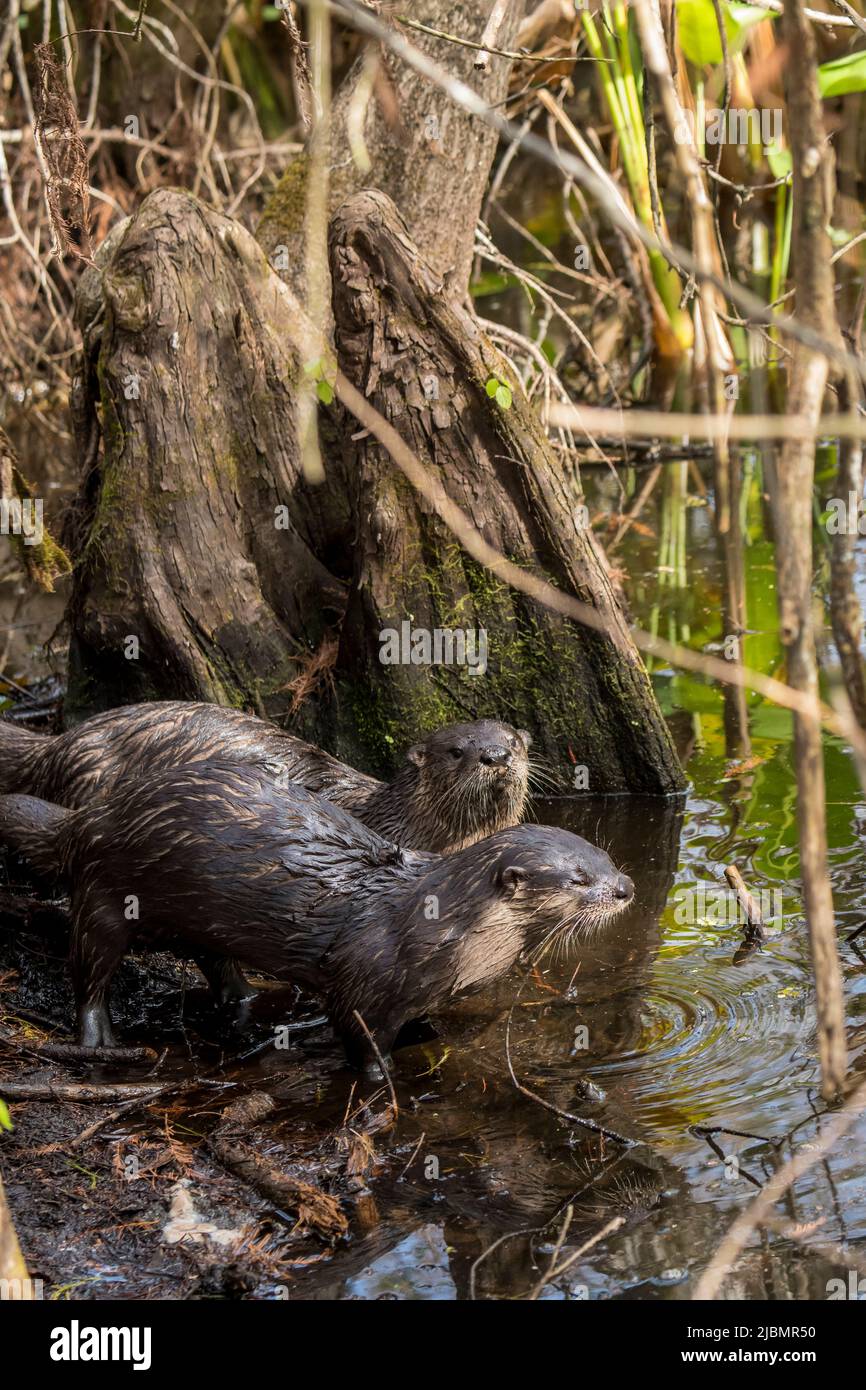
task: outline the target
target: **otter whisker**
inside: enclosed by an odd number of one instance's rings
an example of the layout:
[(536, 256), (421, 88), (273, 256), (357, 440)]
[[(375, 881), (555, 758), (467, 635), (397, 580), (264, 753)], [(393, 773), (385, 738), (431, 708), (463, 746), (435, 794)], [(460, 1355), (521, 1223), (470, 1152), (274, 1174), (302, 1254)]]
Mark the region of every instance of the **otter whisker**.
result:
[[(552, 951), (554, 961), (563, 959), (577, 938), (591, 939), (600, 934), (610, 921), (620, 913), (626, 905), (611, 904), (607, 905), (590, 904), (580, 908), (575, 912), (566, 911), (545, 933), (541, 940), (530, 954), (530, 959), (536, 964)], [(536, 913), (543, 910), (560, 895), (553, 893), (545, 898)]]
[(527, 773), (527, 778), (530, 783), (540, 788), (546, 786), (553, 790), (561, 790), (561, 780), (551, 770), (541, 767), (534, 761), (529, 763)]

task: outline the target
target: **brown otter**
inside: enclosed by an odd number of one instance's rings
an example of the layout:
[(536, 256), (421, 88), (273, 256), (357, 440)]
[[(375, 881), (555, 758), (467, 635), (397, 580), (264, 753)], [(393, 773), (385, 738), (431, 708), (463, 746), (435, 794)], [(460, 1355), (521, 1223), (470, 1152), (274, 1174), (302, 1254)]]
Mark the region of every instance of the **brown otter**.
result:
[(528, 792), (530, 735), (492, 720), (446, 726), (408, 749), (406, 760), (390, 784), (375, 780), (260, 718), (217, 705), (188, 702), (154, 702), (105, 712), (56, 737), (37, 734), (0, 720), (0, 791), (27, 793), (70, 808), (83, 808), (111, 793), (120, 779), (214, 759), (255, 764), (274, 761), (282, 766), (286, 781), (295, 781), (347, 810), (387, 838), (406, 847), (449, 853), (522, 819)]
[(340, 808), (299, 786), (279, 787), (268, 770), (224, 762), (201, 764), (119, 783), (108, 800), (79, 811), (62, 810), (28, 796), (0, 796), (0, 842), (58, 863), (71, 890), (73, 923), (72, 964), (82, 1046), (113, 1046), (107, 994), (114, 971), (136, 936), (151, 942), (182, 940), (186, 948), (235, 959), (319, 993), (354, 1065), (370, 1060), (370, 1044), (354, 1013), (358, 1011), (385, 1054), (403, 1024), (458, 994), (480, 987), (507, 971), (525, 949), (538, 951), (604, 924), (630, 902), (634, 887), (602, 850), (563, 830), (533, 825), (510, 827), (449, 857), (407, 850), (387, 841)]

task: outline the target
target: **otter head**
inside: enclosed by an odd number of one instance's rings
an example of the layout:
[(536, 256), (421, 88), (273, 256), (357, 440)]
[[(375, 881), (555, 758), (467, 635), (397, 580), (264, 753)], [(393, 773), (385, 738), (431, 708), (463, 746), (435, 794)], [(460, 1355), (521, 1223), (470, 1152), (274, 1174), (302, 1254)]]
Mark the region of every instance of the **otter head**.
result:
[(407, 751), (408, 766), (413, 770), (413, 799), (416, 819), (424, 821), (427, 847), (445, 854), (471, 844), (504, 827), (516, 825), (524, 812), (528, 787), (530, 734), (497, 721), (483, 720), (443, 727)]
[(521, 919), (525, 918), (525, 943), (540, 956), (552, 947), (564, 949), (574, 937), (602, 927), (631, 904), (635, 892), (631, 878), (620, 872), (602, 849), (565, 830), (525, 824), (506, 833), (492, 870), (494, 889)]

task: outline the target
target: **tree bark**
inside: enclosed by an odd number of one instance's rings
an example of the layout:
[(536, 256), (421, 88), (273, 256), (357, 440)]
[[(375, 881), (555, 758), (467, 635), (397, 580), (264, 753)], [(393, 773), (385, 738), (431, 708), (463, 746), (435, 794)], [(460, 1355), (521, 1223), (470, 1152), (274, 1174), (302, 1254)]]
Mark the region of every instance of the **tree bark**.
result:
[[(507, 410), (487, 394), (486, 382), (509, 377), (504, 363), (459, 301), (443, 298), (437, 278), (416, 250), (394, 205), (381, 193), (367, 192), (348, 200), (331, 223), (331, 262), (336, 341), (340, 368), (399, 433), (429, 472), (437, 472), (449, 497), (480, 525), (486, 541), (512, 560), (593, 605), (607, 619), (612, 640), (582, 630), (493, 579), (457, 548), (444, 525), (396, 473), (380, 446), (370, 438), (353, 443), (351, 419), (340, 432), (349, 445), (345, 458), (357, 523), (357, 561), (335, 674), (338, 698), (352, 709), (357, 742), (342, 745), (348, 759), (369, 755), (371, 738), (379, 742), (379, 762), (410, 728), (497, 714), (530, 728), (546, 756), (563, 765), (570, 747), (577, 763), (587, 766), (590, 789), (668, 791), (680, 785), (676, 756), (590, 530), (579, 523), (580, 496), (566, 478), (531, 408), (517, 389)], [(380, 634), (408, 619), (419, 629), (482, 629), (487, 633), (488, 669), (482, 677), (458, 666), (382, 665)]]
[(100, 708), (147, 699), (181, 696), (271, 709), (307, 654), (316, 649), (343, 612), (344, 586), (314, 554), (327, 546), (318, 528), (320, 506), (299, 477), (294, 417), (291, 299), (284, 296), (257, 243), (241, 226), (173, 189), (150, 194), (125, 230), (101, 276), (103, 311), (92, 314), (90, 279), (83, 290), (92, 322), (85, 338), (86, 373), (101, 420), (104, 453), (95, 475), (86, 478), (77, 527), (79, 551), (70, 606), (71, 642), (67, 714), (79, 718)]
[[(102, 273), (104, 315), (94, 312), (86, 284), (91, 389), (97, 389), (105, 452), (85, 484), (72, 601), (68, 712), (75, 719), (107, 705), (174, 696), (244, 704), (282, 720), (292, 712), (295, 692), (338, 627), (340, 644), (330, 683), (296, 720), (301, 732), (365, 766), (384, 772), (419, 731), (453, 720), (496, 714), (528, 729), (562, 772), (574, 762), (588, 766), (590, 789), (668, 792), (682, 784), (672, 744), (590, 532), (574, 519), (579, 498), (571, 490), (533, 412), (517, 391), (508, 410), (487, 396), (486, 381), (507, 376), (505, 366), (462, 305), (445, 300), (388, 198), (363, 193), (348, 202), (333, 223), (334, 310), (339, 363), (502, 552), (589, 602), (608, 618), (612, 640), (579, 629), (498, 583), (469, 559), (383, 456), (336, 407), (322, 412), (328, 462), (326, 486), (312, 489), (301, 481), (293, 419), (297, 305), (246, 231), (183, 193), (162, 190), (151, 195), (121, 235)], [(486, 629), (489, 645), (487, 674), (470, 675), (467, 667), (382, 666), (379, 633), (407, 621), (424, 628)], [(427, 399), (431, 378), (437, 382), (438, 400)]]
[[(351, 195), (365, 188), (377, 188), (388, 194), (406, 218), (410, 233), (440, 278), (447, 276), (458, 295), (465, 293), (469, 282), (475, 230), (497, 144), (497, 133), (452, 103), (443, 92), (386, 51), (380, 49), (378, 73), (371, 93), (364, 103), (365, 55), (358, 59), (335, 95), (331, 117), (330, 209), (332, 213)], [(303, 231), (309, 152), (304, 153), (289, 165), (267, 204), (256, 234), (270, 256), (278, 245), (287, 247), (287, 278), (297, 291), (304, 283)], [(492, 54), (485, 72), (475, 72), (477, 50), (417, 31), (410, 32), (413, 45), (444, 65), (454, 78), (469, 83), (494, 106), (508, 94), (511, 60)], [(429, 0), (419, 16), (429, 28), (479, 44), (484, 32), (487, 7), (465, 0)], [(525, 7), (525, 0), (509, 0), (499, 38), (499, 47), (512, 51)], [(360, 129), (373, 166), (366, 173), (356, 164), (349, 133), (353, 110), (363, 112)]]

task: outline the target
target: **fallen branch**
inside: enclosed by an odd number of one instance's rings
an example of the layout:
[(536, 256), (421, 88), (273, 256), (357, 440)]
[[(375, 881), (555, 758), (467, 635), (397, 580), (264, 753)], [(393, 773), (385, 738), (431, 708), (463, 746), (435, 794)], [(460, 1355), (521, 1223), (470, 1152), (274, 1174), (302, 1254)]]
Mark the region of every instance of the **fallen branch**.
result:
[(736, 865), (725, 866), (724, 872), (727, 882), (734, 891), (745, 918), (745, 937), (748, 942), (762, 942), (765, 938), (763, 916), (759, 904), (748, 889)]
[[(57, 1152), (64, 1152), (81, 1148), (93, 1138), (101, 1129), (128, 1114), (142, 1108), (141, 1098), (135, 1097), (126, 1101), (87, 1126), (71, 1139), (62, 1139), (24, 1151), (20, 1157), (27, 1158), (41, 1157)], [(197, 1084), (197, 1078), (190, 1078), (184, 1081), (168, 1084), (155, 1089), (148, 1101), (179, 1093), (192, 1088)]]
[(271, 1096), (259, 1094), (232, 1104), (223, 1111), (221, 1123), (206, 1142), (207, 1149), (222, 1166), (251, 1187), (278, 1210), (289, 1209), (297, 1213), (298, 1221), (327, 1240), (336, 1240), (348, 1232), (348, 1220), (337, 1199), (314, 1185), (283, 1173), (259, 1156), (252, 1147), (235, 1137), (240, 1129), (247, 1130), (275, 1108)]
[(50, 1042), (38, 1046), (33, 1050), (39, 1055), (50, 1060), (87, 1065), (104, 1064), (156, 1062), (158, 1053), (146, 1046), (137, 1046), (85, 1047), (74, 1043)]
[[(59, 1102), (77, 1104), (102, 1104), (113, 1101), (149, 1101), (165, 1093), (166, 1087), (160, 1086), (126, 1083), (103, 1085), (83, 1083), (44, 1081), (22, 1082), (11, 1081), (4, 1078), (0, 1082), (4, 1098), (12, 1102)], [(224, 1083), (228, 1086), (235, 1083)]]

